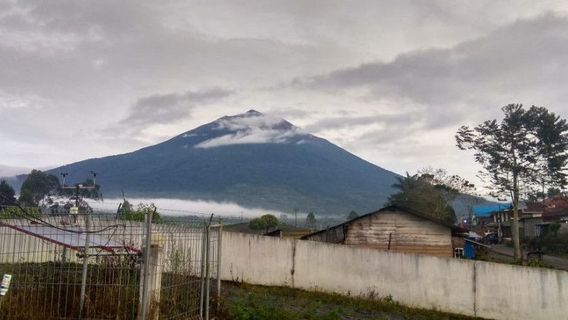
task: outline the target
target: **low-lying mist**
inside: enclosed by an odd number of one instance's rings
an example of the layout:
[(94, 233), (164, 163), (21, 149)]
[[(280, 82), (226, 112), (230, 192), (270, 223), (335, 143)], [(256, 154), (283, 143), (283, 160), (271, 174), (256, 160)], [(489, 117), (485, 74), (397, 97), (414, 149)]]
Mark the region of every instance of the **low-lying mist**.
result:
[[(259, 208), (248, 208), (237, 205), (239, 204), (228, 202), (216, 202), (200, 200), (186, 200), (176, 199), (154, 198), (129, 198), (127, 199), (132, 205), (136, 206), (141, 203), (146, 204), (152, 203), (158, 208), (158, 212), (163, 215), (172, 216), (185, 216), (190, 215), (207, 216), (212, 214), (223, 217), (246, 218), (248, 219), (260, 216), (264, 214), (272, 214), (279, 218), (282, 215), (294, 215), (290, 213), (281, 212)], [(89, 200), (89, 204), (95, 211), (116, 212), (119, 205), (123, 200), (119, 198), (113, 198), (100, 201)], [(305, 213), (298, 213), (298, 217), (306, 217)]]

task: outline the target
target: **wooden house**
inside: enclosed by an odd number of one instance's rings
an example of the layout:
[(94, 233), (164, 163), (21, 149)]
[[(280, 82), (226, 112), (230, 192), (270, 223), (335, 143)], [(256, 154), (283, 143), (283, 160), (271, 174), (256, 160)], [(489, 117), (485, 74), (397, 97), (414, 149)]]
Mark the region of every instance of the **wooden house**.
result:
[[(440, 221), (425, 214), (409, 209), (396, 206), (390, 206), (329, 228), (303, 236), (301, 239), (315, 241), (335, 243), (361, 247), (365, 247), (398, 252), (426, 254), (437, 256), (450, 257), (454, 256), (454, 244), (458, 245), (460, 242), (457, 237), (458, 233), (464, 231), (452, 226), (451, 224)], [(456, 237), (452, 238), (453, 233)]]

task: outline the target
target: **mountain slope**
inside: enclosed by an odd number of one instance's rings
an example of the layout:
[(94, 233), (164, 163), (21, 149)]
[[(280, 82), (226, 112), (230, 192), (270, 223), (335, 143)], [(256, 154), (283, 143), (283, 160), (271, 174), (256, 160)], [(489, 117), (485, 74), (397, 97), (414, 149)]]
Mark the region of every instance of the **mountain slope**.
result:
[(367, 212), (381, 207), (391, 193), (396, 174), (369, 163), (325, 140), (306, 133), (284, 120), (264, 115), (253, 110), (244, 114), (222, 118), (182, 134), (162, 143), (130, 153), (82, 161), (51, 170), (50, 173), (68, 172), (72, 182), (86, 178), (91, 170), (98, 171), (97, 181), (101, 186), (105, 197), (118, 196), (122, 189), (130, 197), (158, 197), (220, 201), (231, 201), (246, 207), (259, 207), (289, 212), (296, 208), (302, 211), (314, 211), (319, 214), (345, 214), (352, 210)]

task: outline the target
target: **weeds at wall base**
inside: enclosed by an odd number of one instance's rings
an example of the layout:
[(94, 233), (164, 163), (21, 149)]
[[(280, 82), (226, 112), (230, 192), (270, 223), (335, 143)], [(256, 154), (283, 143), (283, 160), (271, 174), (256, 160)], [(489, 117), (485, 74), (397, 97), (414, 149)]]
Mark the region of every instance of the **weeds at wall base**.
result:
[(382, 298), (356, 297), (318, 291), (308, 291), (284, 287), (271, 287), (251, 285), (242, 283), (225, 283), (220, 319), (260, 320), (293, 319), (324, 320), (365, 319), (398, 319), (437, 320), (462, 320), (481, 319), (429, 310), (419, 309), (404, 306), (394, 301), (392, 296), (387, 296)]

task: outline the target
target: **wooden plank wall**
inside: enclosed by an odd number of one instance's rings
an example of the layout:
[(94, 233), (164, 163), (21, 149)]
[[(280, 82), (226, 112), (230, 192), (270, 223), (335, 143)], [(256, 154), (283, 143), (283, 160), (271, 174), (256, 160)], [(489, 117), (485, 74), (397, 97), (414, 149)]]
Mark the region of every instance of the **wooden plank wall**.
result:
[(348, 227), (345, 225), (340, 225), (326, 230), (326, 231), (315, 234), (308, 237), (307, 240), (323, 242), (334, 243), (344, 243), (345, 239), (345, 231)]
[(374, 248), (384, 250), (389, 250), (389, 234), (390, 236), (390, 251), (412, 253), (428, 254), (438, 256), (452, 257), (453, 255), (451, 232), (450, 228), (440, 225), (428, 220), (403, 211), (385, 211), (372, 215), (359, 219), (348, 225), (344, 244), (356, 246)]

